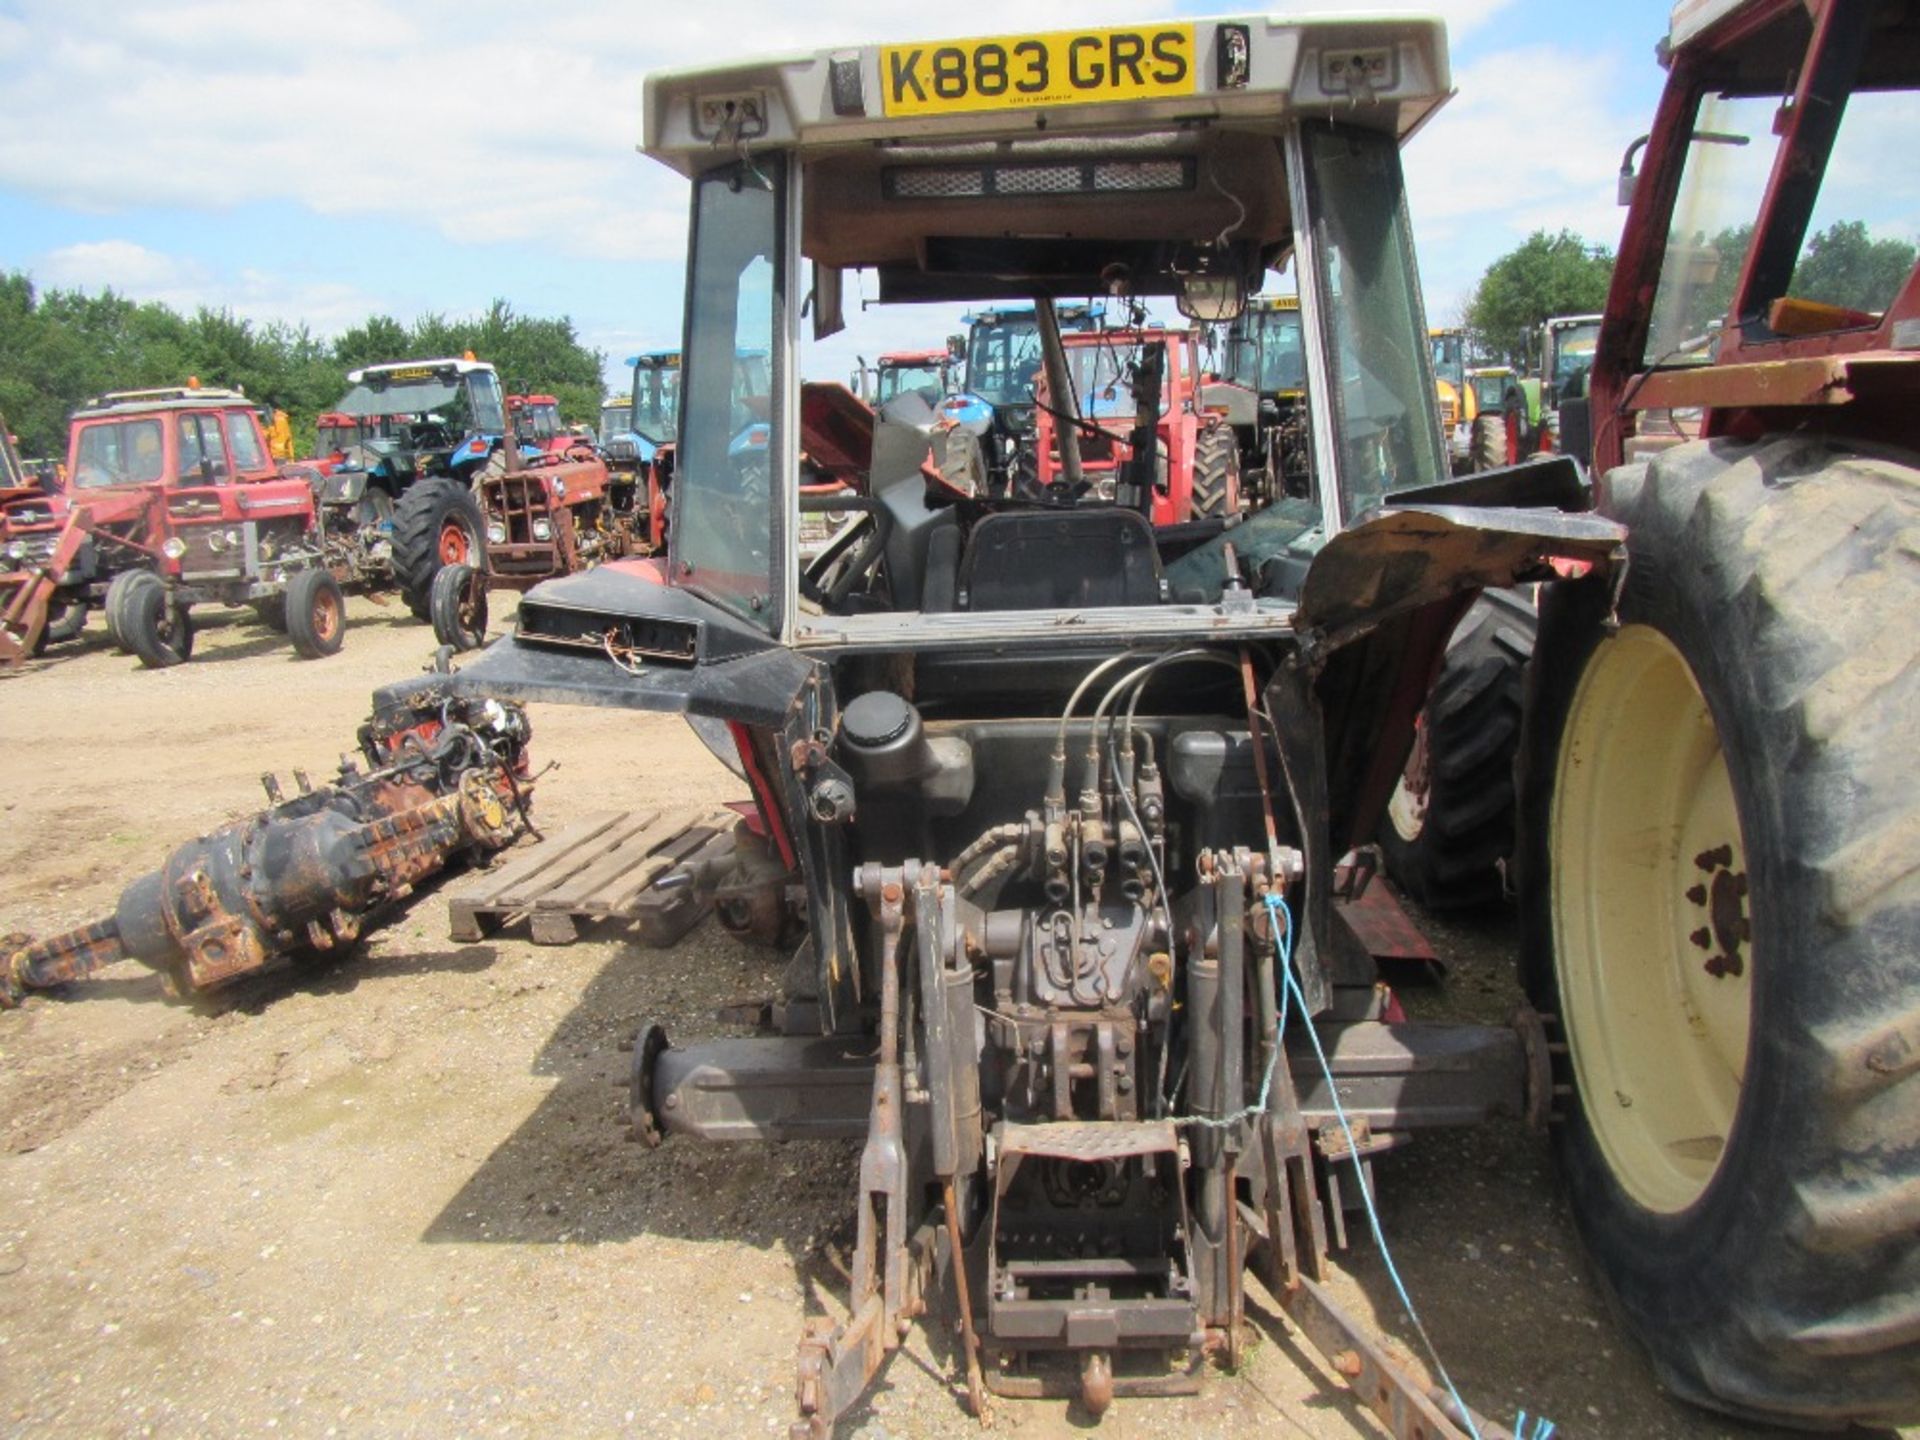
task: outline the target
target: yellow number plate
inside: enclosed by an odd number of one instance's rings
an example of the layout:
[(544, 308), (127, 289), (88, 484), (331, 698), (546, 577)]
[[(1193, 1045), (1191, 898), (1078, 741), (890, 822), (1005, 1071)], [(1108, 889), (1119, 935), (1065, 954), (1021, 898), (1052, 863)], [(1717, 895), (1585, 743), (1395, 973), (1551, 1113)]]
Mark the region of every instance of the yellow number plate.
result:
[(436, 371), (431, 367), (416, 367), (398, 368), (387, 373), (386, 378), (392, 382), (406, 382), (434, 378)]
[(1190, 23), (1161, 26), (1023, 35), (881, 48), (880, 57), (884, 112), (890, 116), (933, 115), (1032, 106), (1187, 95), (1195, 92), (1197, 69), (1194, 28)]

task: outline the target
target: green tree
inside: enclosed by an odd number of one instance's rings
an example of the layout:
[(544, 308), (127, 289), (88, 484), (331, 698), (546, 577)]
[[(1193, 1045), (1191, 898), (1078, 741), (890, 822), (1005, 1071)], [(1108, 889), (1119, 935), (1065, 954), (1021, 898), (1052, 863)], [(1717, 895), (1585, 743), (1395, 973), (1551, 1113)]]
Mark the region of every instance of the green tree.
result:
[(1788, 293), (1794, 297), (1869, 312), (1883, 311), (1889, 306), (1912, 270), (1916, 260), (1916, 246), (1900, 239), (1873, 240), (1862, 221), (1838, 221), (1809, 238), (1795, 269)]
[(1534, 232), (1519, 246), (1494, 261), (1483, 274), (1465, 308), (1466, 325), (1478, 351), (1517, 364), (1524, 362), (1528, 331), (1549, 317), (1594, 312), (1603, 309), (1614, 263), (1613, 252), (1566, 230), (1550, 235), (1544, 230)]
[(107, 391), (179, 384), (196, 375), (206, 384), (237, 387), (258, 402), (288, 410), (299, 442), (311, 447), (315, 415), (332, 408), (346, 389), (346, 371), (368, 364), (461, 354), (469, 349), (497, 366), (507, 387), (557, 394), (567, 420), (592, 423), (598, 418), (602, 357), (581, 344), (570, 318), (525, 317), (499, 299), (478, 317), (424, 316), (411, 327), (387, 316), (373, 316), (328, 343), (303, 326), (257, 325), (226, 310), (202, 309), (186, 317), (159, 303), (137, 303), (113, 292), (37, 291), (25, 274), (0, 272), (0, 410), (28, 455), (64, 454), (68, 415), (89, 398)]

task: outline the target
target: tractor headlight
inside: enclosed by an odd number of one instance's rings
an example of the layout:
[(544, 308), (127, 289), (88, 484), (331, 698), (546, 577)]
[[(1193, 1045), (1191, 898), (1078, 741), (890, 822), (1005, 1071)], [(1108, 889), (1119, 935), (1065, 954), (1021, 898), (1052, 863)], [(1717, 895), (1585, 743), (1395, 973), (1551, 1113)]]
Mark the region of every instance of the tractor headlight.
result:
[(170, 536), (162, 544), (160, 548), (163, 555), (170, 560), (179, 560), (184, 556), (187, 550), (186, 542), (178, 536)]
[(544, 518), (537, 518), (532, 523), (531, 530), (534, 540), (543, 542), (550, 541), (552, 537), (552, 527), (550, 521)]
[(506, 543), (506, 528), (503, 523), (496, 521), (489, 523), (487, 527), (487, 539), (490, 544), (498, 545)]
[(6, 553), (9, 559), (16, 561), (23, 560), (27, 553), (27, 546), (23, 540), (15, 539), (7, 546)]

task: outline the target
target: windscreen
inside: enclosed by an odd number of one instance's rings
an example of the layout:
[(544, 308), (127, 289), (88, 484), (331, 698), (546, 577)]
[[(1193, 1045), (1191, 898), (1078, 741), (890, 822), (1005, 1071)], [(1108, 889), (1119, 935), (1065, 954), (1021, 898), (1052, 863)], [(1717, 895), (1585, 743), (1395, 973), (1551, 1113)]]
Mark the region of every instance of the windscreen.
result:
[[(1143, 340), (1103, 336), (1094, 342), (1067, 344), (1065, 351), (1068, 369), (1074, 385), (1074, 402), (1078, 413), (1086, 419), (1124, 419), (1131, 422), (1138, 412), (1131, 378), (1149, 346), (1165, 349), (1165, 339)], [(1168, 410), (1170, 386), (1162, 380), (1159, 411), (1163, 416)]]
[(674, 441), (678, 423), (681, 374), (677, 355), (670, 364), (642, 364), (636, 368), (631, 415), (632, 429), (657, 445)]
[(966, 389), (995, 406), (1029, 403), (1041, 360), (1041, 346), (1037, 321), (1030, 312), (975, 323), (968, 340)]
[(916, 392), (930, 404), (938, 403), (944, 388), (942, 367), (937, 364), (896, 365), (883, 362), (879, 370), (876, 392), (876, 402), (882, 404), (903, 393)]
[(464, 391), (457, 377), (443, 379), (436, 377), (397, 383), (363, 383), (350, 390), (336, 408), (339, 413), (359, 417), (374, 417), (433, 413), (448, 419), (456, 411), (464, 415), (466, 407)]
[(78, 432), (71, 470), (74, 484), (82, 489), (160, 481), (165, 473), (162, 428), (159, 419), (147, 418), (84, 425)]
[(629, 432), (632, 428), (630, 403), (604, 405), (601, 412), (599, 438), (602, 444), (608, 443), (615, 437)]

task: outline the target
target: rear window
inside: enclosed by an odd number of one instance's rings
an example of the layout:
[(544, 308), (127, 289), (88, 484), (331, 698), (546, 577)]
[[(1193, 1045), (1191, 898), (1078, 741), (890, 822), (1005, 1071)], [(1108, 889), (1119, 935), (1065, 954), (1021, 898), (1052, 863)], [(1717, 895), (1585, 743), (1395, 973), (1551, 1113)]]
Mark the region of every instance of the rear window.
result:
[(161, 423), (155, 418), (91, 424), (80, 429), (73, 467), (73, 483), (82, 489), (159, 481), (164, 475), (164, 458)]

